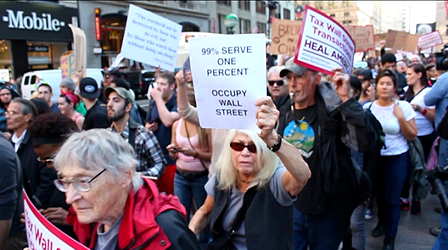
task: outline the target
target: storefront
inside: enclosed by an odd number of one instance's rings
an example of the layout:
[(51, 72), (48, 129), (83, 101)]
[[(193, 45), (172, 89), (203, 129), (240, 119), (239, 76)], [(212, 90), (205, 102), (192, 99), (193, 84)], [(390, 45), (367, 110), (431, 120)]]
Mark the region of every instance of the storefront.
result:
[(70, 8), (56, 3), (34, 2), (0, 1), (0, 69), (9, 69), (13, 77), (17, 77), (22, 75), (26, 72), (39, 69), (57, 69), (60, 63), (59, 58), (66, 50), (70, 49), (73, 38), (69, 23), (78, 26), (78, 10), (75, 8)]

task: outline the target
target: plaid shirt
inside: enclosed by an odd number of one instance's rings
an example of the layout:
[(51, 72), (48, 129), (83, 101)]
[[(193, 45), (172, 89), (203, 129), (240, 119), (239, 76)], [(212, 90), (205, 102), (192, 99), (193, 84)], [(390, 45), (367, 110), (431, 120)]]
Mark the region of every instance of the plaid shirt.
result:
[[(164, 167), (166, 164), (166, 160), (163, 155), (162, 151), (157, 139), (153, 133), (139, 124), (135, 131), (134, 150), (138, 161), (137, 172), (141, 173), (142, 175), (147, 176), (155, 177), (159, 178), (163, 171)], [(129, 140), (129, 122), (125, 127), (125, 128), (120, 134), (125, 140)], [(113, 125), (108, 129), (114, 132), (117, 132)]]

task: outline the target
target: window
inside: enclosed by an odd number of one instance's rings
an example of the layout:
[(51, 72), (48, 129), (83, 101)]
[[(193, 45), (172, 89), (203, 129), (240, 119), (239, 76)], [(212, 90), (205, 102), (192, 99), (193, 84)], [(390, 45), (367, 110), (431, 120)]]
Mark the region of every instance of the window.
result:
[(446, 25), (446, 30), (445, 35), (447, 35), (448, 37), (448, 25)]
[(344, 17), (346, 17), (350, 16), (350, 13), (348, 12), (344, 12)]
[(266, 15), (264, 14), (266, 14), (266, 6), (265, 1), (256, 1), (256, 12), (262, 14)]
[(333, 12), (333, 14), (329, 14), (331, 15), (329, 16), (334, 18), (336, 16)]
[(258, 22), (257, 21), (257, 25), (258, 33), (266, 33), (266, 23)]
[(250, 20), (241, 18), (239, 23), (240, 25), (240, 33), (242, 34), (246, 34), (251, 33), (251, 25)]
[(217, 3), (221, 5), (231, 6), (231, 1), (229, 0), (218, 0)]
[(283, 19), (291, 19), (291, 11), (288, 9), (284, 8), (283, 11)]
[(240, 9), (250, 11), (250, 1), (248, 0), (241, 0), (237, 3), (239, 3), (239, 7)]

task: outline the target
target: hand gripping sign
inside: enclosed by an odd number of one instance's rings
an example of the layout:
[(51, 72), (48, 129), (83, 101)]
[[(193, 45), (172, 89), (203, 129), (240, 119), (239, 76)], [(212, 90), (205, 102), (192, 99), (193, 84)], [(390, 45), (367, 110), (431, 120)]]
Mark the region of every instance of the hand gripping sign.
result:
[(25, 217), (26, 231), (28, 242), (28, 248), (31, 250), (66, 250), (70, 249), (83, 250), (89, 249), (69, 236), (64, 233), (59, 229), (47, 220), (36, 208), (29, 199), (25, 191), (23, 191), (24, 203), (24, 213)]
[(248, 129), (257, 129), (256, 122), (256, 111), (255, 100), (266, 95), (266, 65), (265, 67), (266, 53), (265, 38), (264, 34), (244, 34), (242, 35), (225, 35), (210, 37), (205, 37), (192, 38), (190, 46), (190, 58), (192, 74), (194, 81), (195, 95), (198, 107), (198, 114), (201, 127), (207, 128)]
[(328, 16), (325, 13), (306, 5), (304, 21), (302, 25), (302, 29), (299, 35), (298, 47), (294, 62), (305, 67), (319, 71), (326, 74), (333, 74), (332, 70), (340, 68), (346, 73), (351, 73), (352, 69), (355, 50), (355, 43), (347, 30), (340, 24), (332, 18)]

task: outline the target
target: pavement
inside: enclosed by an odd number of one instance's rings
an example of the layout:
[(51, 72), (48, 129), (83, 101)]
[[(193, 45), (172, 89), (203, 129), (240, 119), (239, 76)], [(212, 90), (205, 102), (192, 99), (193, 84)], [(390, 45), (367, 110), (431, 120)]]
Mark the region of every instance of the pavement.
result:
[[(408, 212), (401, 212), (400, 225), (399, 223), (398, 234), (395, 243), (395, 250), (431, 250), (436, 239), (437, 238), (429, 234), (429, 228), (438, 225), (440, 220), (440, 214), (434, 212), (434, 208), (440, 207), (440, 203), (438, 199), (435, 195), (429, 195), (422, 203), (422, 213), (419, 215), (413, 215)], [(367, 222), (366, 229), (367, 227), (367, 243), (366, 250), (382, 250), (383, 237), (373, 238), (370, 234), (373, 229), (376, 225), (376, 218)]]

